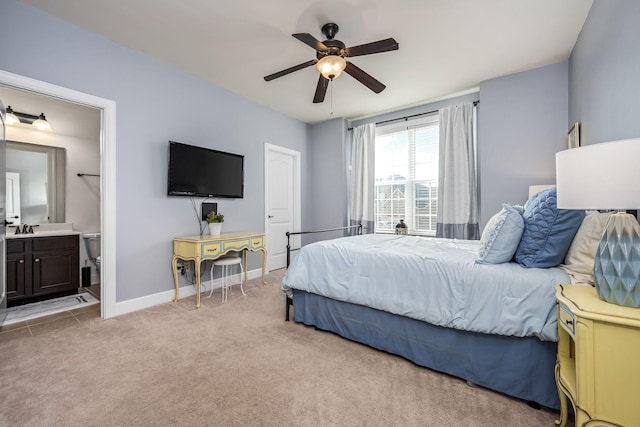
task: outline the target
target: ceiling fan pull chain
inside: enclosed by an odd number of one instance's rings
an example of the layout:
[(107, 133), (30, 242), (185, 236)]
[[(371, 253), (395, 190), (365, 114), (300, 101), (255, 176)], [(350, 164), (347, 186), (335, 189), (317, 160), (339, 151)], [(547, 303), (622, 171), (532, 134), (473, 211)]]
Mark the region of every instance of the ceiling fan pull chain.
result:
[(331, 109), (330, 115), (333, 115), (333, 79), (331, 79), (329, 83), (330, 83), (330, 95), (331, 101), (330, 99)]

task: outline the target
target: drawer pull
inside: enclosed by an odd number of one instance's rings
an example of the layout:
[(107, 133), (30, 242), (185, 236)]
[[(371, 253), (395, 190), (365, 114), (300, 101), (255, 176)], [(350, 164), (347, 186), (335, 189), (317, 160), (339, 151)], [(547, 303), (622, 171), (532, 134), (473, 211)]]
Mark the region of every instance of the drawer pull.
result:
[(23, 264), (24, 262), (23, 258), (22, 260), (21, 258), (19, 261), (19, 264)]
[(37, 258), (33, 261), (37, 263), (38, 262), (40, 262), (40, 260), (41, 259)]
[(566, 323), (568, 326), (573, 325), (573, 321), (571, 320), (567, 320)]

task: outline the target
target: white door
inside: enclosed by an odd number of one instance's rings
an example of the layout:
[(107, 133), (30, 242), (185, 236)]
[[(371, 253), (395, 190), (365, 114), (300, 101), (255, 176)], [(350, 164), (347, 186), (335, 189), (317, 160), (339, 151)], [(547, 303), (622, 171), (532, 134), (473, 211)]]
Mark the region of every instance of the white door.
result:
[[(265, 144), (265, 229), (267, 249), (267, 270), (269, 271), (286, 267), (286, 247), (287, 243), (286, 232), (300, 231), (300, 213), (301, 209), (300, 194), (300, 152), (269, 144)], [(297, 245), (300, 240), (298, 236), (290, 242)]]
[(20, 213), (21, 209), (20, 200), (20, 174), (15, 172), (6, 172), (6, 196), (5, 200), (6, 206), (6, 219), (9, 224), (21, 224), (21, 220)]

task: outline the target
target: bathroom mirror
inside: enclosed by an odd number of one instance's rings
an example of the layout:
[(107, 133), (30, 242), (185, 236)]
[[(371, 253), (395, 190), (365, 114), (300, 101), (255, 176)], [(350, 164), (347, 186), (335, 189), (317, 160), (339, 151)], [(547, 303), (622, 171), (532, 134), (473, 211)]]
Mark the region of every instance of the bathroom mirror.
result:
[(6, 195), (7, 221), (13, 225), (24, 224), (60, 223), (65, 221), (65, 164), (66, 152), (64, 148), (17, 142), (13, 141), (6, 141)]

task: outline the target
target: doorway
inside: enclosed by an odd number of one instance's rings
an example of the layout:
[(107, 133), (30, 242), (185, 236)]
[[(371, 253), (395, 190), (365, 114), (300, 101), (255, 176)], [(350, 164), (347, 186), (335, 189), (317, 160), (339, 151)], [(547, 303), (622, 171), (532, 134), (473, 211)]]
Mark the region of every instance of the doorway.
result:
[(15, 172), (6, 172), (6, 179), (5, 208), (7, 225), (10, 225), (14, 223), (21, 224), (20, 193), (20, 174)]
[[(286, 232), (300, 232), (301, 222), (300, 158), (300, 152), (266, 143), (265, 144), (265, 230), (268, 256), (267, 263), (267, 272), (286, 267), (286, 249), (287, 243)], [(291, 241), (292, 247), (299, 247), (299, 236), (294, 236)]]
[(115, 102), (102, 98), (3, 71), (0, 71), (0, 85), (16, 89), (23, 90), (47, 97), (52, 97), (75, 104), (79, 104), (100, 110), (100, 153), (101, 151), (99, 186), (100, 190), (101, 244), (101, 270), (100, 274), (101, 318), (108, 318), (117, 315), (115, 271), (116, 262), (115, 243), (116, 208), (115, 203)]

